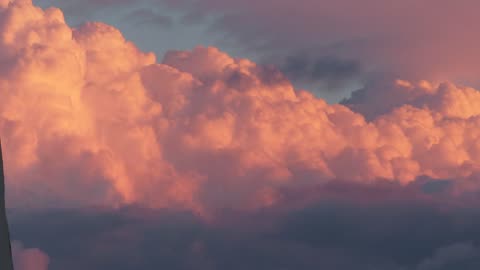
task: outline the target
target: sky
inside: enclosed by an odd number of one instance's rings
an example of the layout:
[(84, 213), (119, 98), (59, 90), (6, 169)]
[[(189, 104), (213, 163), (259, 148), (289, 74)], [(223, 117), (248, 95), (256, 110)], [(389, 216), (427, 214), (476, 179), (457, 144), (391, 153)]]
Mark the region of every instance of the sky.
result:
[(6, 178), (6, 201), (16, 270), (239, 269), (265, 270), (322, 269), (355, 270), (471, 270), (480, 268), (480, 101), (477, 50), (480, 40), (476, 33), (479, 2), (468, 0), (451, 1), (309, 0), (86, 0), (0, 0), (0, 126)]

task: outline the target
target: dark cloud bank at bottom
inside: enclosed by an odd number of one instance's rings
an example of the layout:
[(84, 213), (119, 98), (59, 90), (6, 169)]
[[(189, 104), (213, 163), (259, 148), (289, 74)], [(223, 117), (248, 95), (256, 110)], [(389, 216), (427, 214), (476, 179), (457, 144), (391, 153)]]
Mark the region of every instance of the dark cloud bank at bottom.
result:
[[(302, 196), (302, 201), (292, 192), (286, 196), (288, 203), (279, 207), (251, 212), (219, 211), (214, 221), (207, 222), (188, 212), (146, 209), (138, 206), (131, 206), (116, 210), (74, 209), (32, 211), (28, 212), (11, 210), (9, 214), (13, 237), (29, 246), (39, 247), (51, 257), (50, 270), (70, 269), (113, 270), (142, 269), (340, 269), (426, 270), (431, 269), (480, 269), (480, 212), (477, 207), (459, 203), (462, 199), (450, 197), (450, 181), (420, 179), (405, 187), (395, 184), (380, 184), (364, 185), (338, 182), (313, 189), (312, 194), (321, 194), (317, 196)], [(374, 199), (372, 194), (384, 194)]]

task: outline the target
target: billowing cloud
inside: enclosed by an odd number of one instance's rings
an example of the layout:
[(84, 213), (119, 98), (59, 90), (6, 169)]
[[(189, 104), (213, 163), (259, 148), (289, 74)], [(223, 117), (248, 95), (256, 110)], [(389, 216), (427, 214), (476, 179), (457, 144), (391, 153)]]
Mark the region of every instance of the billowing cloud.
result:
[[(373, 269), (400, 270), (453, 269), (478, 269), (480, 240), (478, 207), (480, 190), (480, 94), (476, 89), (447, 81), (439, 82), (434, 75), (443, 70), (428, 54), (417, 70), (421, 80), (409, 75), (373, 81), (340, 104), (330, 104), (307, 91), (296, 89), (277, 68), (234, 57), (214, 47), (197, 47), (189, 51), (169, 51), (159, 61), (154, 54), (142, 52), (117, 29), (104, 23), (90, 22), (74, 28), (67, 25), (59, 8), (41, 9), (28, 0), (0, 1), (0, 132), (4, 149), (10, 226), (14, 241), (13, 248), (16, 267), (21, 270), (156, 269), (161, 266), (171, 269)], [(401, 32), (404, 26), (395, 24), (397, 11), (375, 12), (367, 7), (385, 4), (371, 0), (354, 9), (355, 16), (335, 15), (349, 5), (344, 1), (325, 6), (319, 12), (334, 15), (332, 23), (339, 24), (338, 36), (331, 30), (329, 41), (342, 41), (343, 33), (360, 34), (368, 28), (383, 36), (383, 26), (369, 21), (384, 19)], [(255, 34), (236, 24), (236, 19), (255, 23), (260, 34), (271, 20), (283, 26), (274, 14), (264, 15), (270, 1), (206, 1), (205, 7), (222, 11), (234, 8), (238, 12), (224, 17), (225, 27), (237, 30), (242, 40)], [(338, 72), (352, 77), (361, 68), (348, 49), (344, 60), (320, 56), (299, 64), (310, 75), (337, 79)], [(410, 66), (408, 56), (395, 67), (388, 64), (400, 56), (390, 53), (403, 46), (415, 57), (417, 50), (405, 44), (405, 40), (371, 58), (388, 72)], [(278, 1), (278, 10), (306, 12), (304, 21), (326, 31), (328, 27), (320, 24), (310, 12), (322, 1), (309, 1), (297, 6), (288, 1)], [(309, 31), (308, 27), (289, 38), (300, 38)], [(248, 15), (245, 4), (251, 4), (257, 13)], [(454, 13), (466, 0), (448, 10)], [(420, 72), (429, 64), (434, 72)], [(362, 57), (371, 55), (368, 50), (360, 52)], [(412, 25), (416, 20), (406, 20), (405, 24)], [(189, 1), (175, 1), (178, 6)], [(435, 50), (442, 51), (444, 42)], [(403, 2), (396, 7), (406, 9)]]
[(294, 187), (308, 187), (339, 179), (363, 183), (381, 181), (398, 181), (406, 185), (421, 176), (437, 179), (455, 179), (458, 190), (476, 190), (480, 161), (479, 132), (480, 96), (476, 90), (450, 83), (420, 82), (398, 80), (388, 84), (386, 88), (374, 87), (360, 91), (344, 104), (329, 104), (306, 91), (296, 90), (286, 78), (273, 67), (258, 65), (249, 60), (233, 58), (215, 47), (198, 47), (190, 51), (170, 51), (158, 62), (154, 54), (141, 51), (115, 28), (101, 23), (87, 23), (77, 28), (70, 28), (65, 22), (61, 11), (54, 8), (43, 10), (24, 1), (2, 2), (0, 48), (0, 132), (4, 141), (10, 206), (27, 207), (102, 205), (115, 206), (134, 203), (156, 208), (160, 207), (189, 209), (204, 214), (219, 208), (247, 209), (268, 206), (282, 200), (282, 189)]

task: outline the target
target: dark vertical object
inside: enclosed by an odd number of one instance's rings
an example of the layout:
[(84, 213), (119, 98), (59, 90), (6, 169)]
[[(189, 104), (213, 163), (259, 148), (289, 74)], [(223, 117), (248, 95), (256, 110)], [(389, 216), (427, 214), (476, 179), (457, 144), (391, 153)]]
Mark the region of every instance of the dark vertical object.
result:
[(4, 172), (2, 151), (1, 146), (1, 141), (0, 143), (0, 182), (1, 180), (0, 187), (0, 220), (0, 270), (13, 270), (13, 264), (9, 232), (6, 214), (5, 199), (5, 181)]

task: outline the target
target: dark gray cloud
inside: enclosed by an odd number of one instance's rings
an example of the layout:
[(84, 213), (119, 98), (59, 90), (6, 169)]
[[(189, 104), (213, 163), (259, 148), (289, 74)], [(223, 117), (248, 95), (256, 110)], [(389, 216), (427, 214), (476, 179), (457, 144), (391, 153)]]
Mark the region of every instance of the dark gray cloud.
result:
[(327, 56), (317, 57), (306, 54), (296, 54), (285, 58), (284, 62), (279, 65), (281, 70), (294, 82), (299, 82), (323, 84), (318, 90), (335, 90), (344, 87), (349, 82), (360, 79), (363, 74), (361, 64), (357, 61), (349, 59), (344, 59), (333, 56)]
[[(132, 206), (119, 209), (77, 209), (26, 211), (10, 211), (13, 238), (44, 250), (51, 258), (50, 269), (90, 269), (94, 270), (153, 269), (313, 269), (365, 270), (370, 269), (395, 270), (458, 269), (477, 269), (480, 265), (480, 211), (467, 205), (451, 207), (445, 201), (445, 190), (435, 188), (426, 193), (421, 190), (432, 183), (431, 179), (423, 178), (405, 188), (395, 184), (364, 185), (338, 182), (315, 189), (311, 188), (314, 199), (296, 197), (294, 191), (285, 191), (285, 206), (251, 212), (235, 212), (227, 210), (218, 213), (214, 219), (207, 221), (188, 212), (146, 209), (139, 206)], [(379, 198), (383, 203), (376, 202), (369, 197), (382, 191), (387, 199)]]

